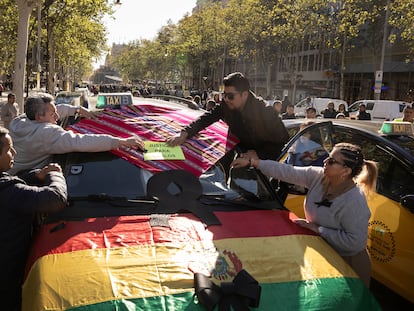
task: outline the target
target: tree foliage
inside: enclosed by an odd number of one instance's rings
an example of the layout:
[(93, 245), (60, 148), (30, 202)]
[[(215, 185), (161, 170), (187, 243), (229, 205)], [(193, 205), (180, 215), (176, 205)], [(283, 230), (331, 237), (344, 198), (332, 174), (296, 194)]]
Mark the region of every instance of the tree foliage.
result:
[(9, 74), (13, 71), (14, 59), (14, 48), (17, 43), (17, 34), (16, 36), (18, 22), (17, 15), (17, 7), (14, 0), (2, 0), (0, 3), (0, 10), (1, 14), (0, 23), (0, 77), (5, 74)]
[[(194, 72), (206, 68), (212, 72), (218, 72), (221, 63), (230, 59), (256, 61), (258, 71), (266, 71), (278, 57), (293, 54), (300, 50), (305, 42), (322, 51), (337, 50), (343, 59), (337, 62), (342, 63), (346, 52), (351, 51), (356, 46), (368, 46), (375, 55), (379, 55), (383, 33), (385, 0), (242, 0), (229, 0), (224, 8), (221, 1), (197, 1), (200, 10), (178, 22), (174, 41), (162, 42), (163, 49), (187, 55), (187, 60), (192, 63)], [(390, 42), (403, 39), (414, 52), (413, 17), (414, 0), (396, 0), (392, 2), (389, 24), (396, 30), (389, 35)], [(287, 65), (293, 73), (296, 69), (294, 63)], [(339, 71), (344, 66), (340, 64)]]
[[(185, 16), (175, 25), (170, 22), (161, 29), (154, 40), (137, 40), (129, 43), (122, 53), (112, 61), (126, 80), (148, 79), (166, 81), (187, 81), (191, 77), (211, 77), (211, 86), (216, 87), (220, 82), (224, 73), (224, 68), (235, 68), (236, 63), (254, 63), (253, 70), (260, 72), (270, 72), (276, 66), (275, 61), (299, 52), (305, 43), (322, 51), (337, 50), (342, 58), (340, 69), (341, 70), (344, 55), (357, 47), (370, 48), (374, 55), (379, 55), (383, 36), (386, 3), (390, 1), (390, 32), (386, 34), (390, 43), (403, 42), (414, 52), (414, 32), (413, 24), (414, 0), (228, 0), (224, 6), (222, 1), (210, 0), (199, 0), (194, 14)], [(90, 73), (92, 60), (98, 58), (103, 51), (108, 50), (105, 41), (107, 31), (102, 23), (104, 15), (112, 13), (110, 1), (102, 0), (42, 0), (42, 46), (46, 59), (53, 57), (52, 61), (58, 76), (71, 75), (74, 80)], [(0, 20), (0, 74), (12, 72), (14, 55), (13, 48), (16, 44), (17, 30), (17, 7), (14, 0), (3, 0), (0, 5), (3, 14)], [(36, 14), (33, 14), (30, 21), (29, 53), (37, 41), (36, 25)], [(299, 70), (297, 63), (290, 61), (286, 65), (290, 70), (293, 83)]]
[[(100, 57), (102, 51), (106, 49), (106, 30), (103, 21), (104, 14), (111, 14), (111, 5), (105, 0), (41, 0), (41, 21), (38, 20), (37, 7), (32, 11), (29, 21), (28, 50), (23, 52), (33, 57), (29, 59), (28, 75), (37, 70), (37, 63), (32, 54), (37, 47), (39, 37), (37, 32), (38, 22), (41, 26), (40, 41), (42, 57), (42, 70), (51, 72), (50, 66), (56, 66), (56, 71), (61, 74), (71, 72), (72, 79), (76, 82), (83, 76), (91, 73), (93, 59)], [(28, 0), (3, 0), (0, 5), (2, 16), (0, 23), (0, 54), (1, 58), (0, 67), (0, 75), (12, 74), (14, 62), (17, 56), (16, 43), (17, 45), (19, 12)], [(35, 4), (35, 1), (29, 1)]]

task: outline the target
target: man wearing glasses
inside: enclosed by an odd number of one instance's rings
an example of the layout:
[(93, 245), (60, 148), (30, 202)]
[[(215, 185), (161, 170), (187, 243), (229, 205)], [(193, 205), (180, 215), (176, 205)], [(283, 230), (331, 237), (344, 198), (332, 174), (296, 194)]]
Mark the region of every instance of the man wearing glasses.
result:
[(239, 146), (243, 152), (250, 154), (255, 153), (259, 158), (268, 159), (276, 159), (281, 150), (288, 140), (289, 136), (287, 131), (277, 112), (269, 105), (251, 91), (248, 79), (240, 72), (235, 72), (230, 74), (223, 79), (224, 91), (222, 94), (222, 103), (218, 105), (211, 111), (205, 113), (182, 130), (180, 134), (168, 139), (167, 144), (174, 146), (183, 144), (186, 140), (220, 119), (226, 122), (229, 127), (229, 131), (240, 140)]

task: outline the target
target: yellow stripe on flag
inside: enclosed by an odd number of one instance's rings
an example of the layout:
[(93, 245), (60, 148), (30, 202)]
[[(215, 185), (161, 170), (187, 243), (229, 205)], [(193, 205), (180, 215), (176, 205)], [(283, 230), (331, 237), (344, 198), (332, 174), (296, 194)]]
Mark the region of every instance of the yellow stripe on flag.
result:
[[(356, 277), (356, 275), (326, 243), (321, 242), (320, 237), (304, 235), (288, 235), (290, 236), (227, 239), (212, 241), (201, 241), (181, 243), (142, 245), (126, 248), (96, 249), (44, 256), (33, 265), (24, 285), (23, 292), (23, 310), (65, 310), (66, 308), (92, 304), (117, 299), (127, 299), (175, 294), (193, 290), (193, 272), (213, 271), (217, 282), (231, 280), (240, 269), (245, 269), (261, 283), (275, 283), (337, 277)], [(31, 302), (24, 298), (31, 297)]]

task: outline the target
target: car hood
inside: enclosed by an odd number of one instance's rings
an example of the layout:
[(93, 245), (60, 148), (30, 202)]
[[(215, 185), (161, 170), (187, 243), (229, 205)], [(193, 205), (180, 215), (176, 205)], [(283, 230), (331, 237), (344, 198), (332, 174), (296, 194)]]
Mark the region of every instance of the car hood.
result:
[[(296, 216), (286, 211), (246, 211), (242, 212), (216, 212), (217, 217), (223, 225), (206, 227), (191, 214), (169, 215), (129, 216), (88, 219), (44, 226), (39, 233), (28, 263), (23, 290), (23, 310), (66, 309), (76, 307), (100, 310), (110, 306), (127, 306), (149, 310), (160, 310), (167, 299), (170, 310), (205, 310), (202, 304), (194, 299), (194, 274), (199, 273), (219, 285), (234, 281), (240, 271), (245, 270), (256, 280), (261, 288), (258, 310), (272, 310), (277, 303), (288, 309), (341, 310), (380, 310), (378, 304), (353, 271), (319, 236), (297, 225), (291, 219)], [(257, 225), (246, 225), (246, 220), (253, 221)]]

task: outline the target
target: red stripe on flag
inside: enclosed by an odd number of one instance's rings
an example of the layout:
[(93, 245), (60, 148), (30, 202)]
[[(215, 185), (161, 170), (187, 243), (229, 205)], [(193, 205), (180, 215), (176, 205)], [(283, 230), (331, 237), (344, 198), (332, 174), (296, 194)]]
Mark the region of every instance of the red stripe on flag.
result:
[[(52, 224), (44, 225), (34, 238), (34, 247), (31, 252), (31, 257), (28, 261), (27, 272), (37, 259), (48, 254), (62, 253), (89, 249), (126, 247), (157, 243), (182, 243), (205, 240), (218, 240), (231, 238), (267, 237), (299, 234), (304, 235), (312, 235), (313, 233), (293, 223), (291, 219), (298, 218), (293, 213), (279, 210), (260, 210), (256, 211), (232, 212), (215, 212), (222, 225), (210, 226), (206, 229), (203, 223), (198, 218), (191, 214), (172, 215), (169, 220), (170, 228), (158, 226), (151, 227), (148, 216), (128, 216), (97, 218), (92, 218), (81, 221), (67, 221), (61, 230), (51, 230), (59, 224)], [(41, 244), (39, 241), (47, 242)]]

